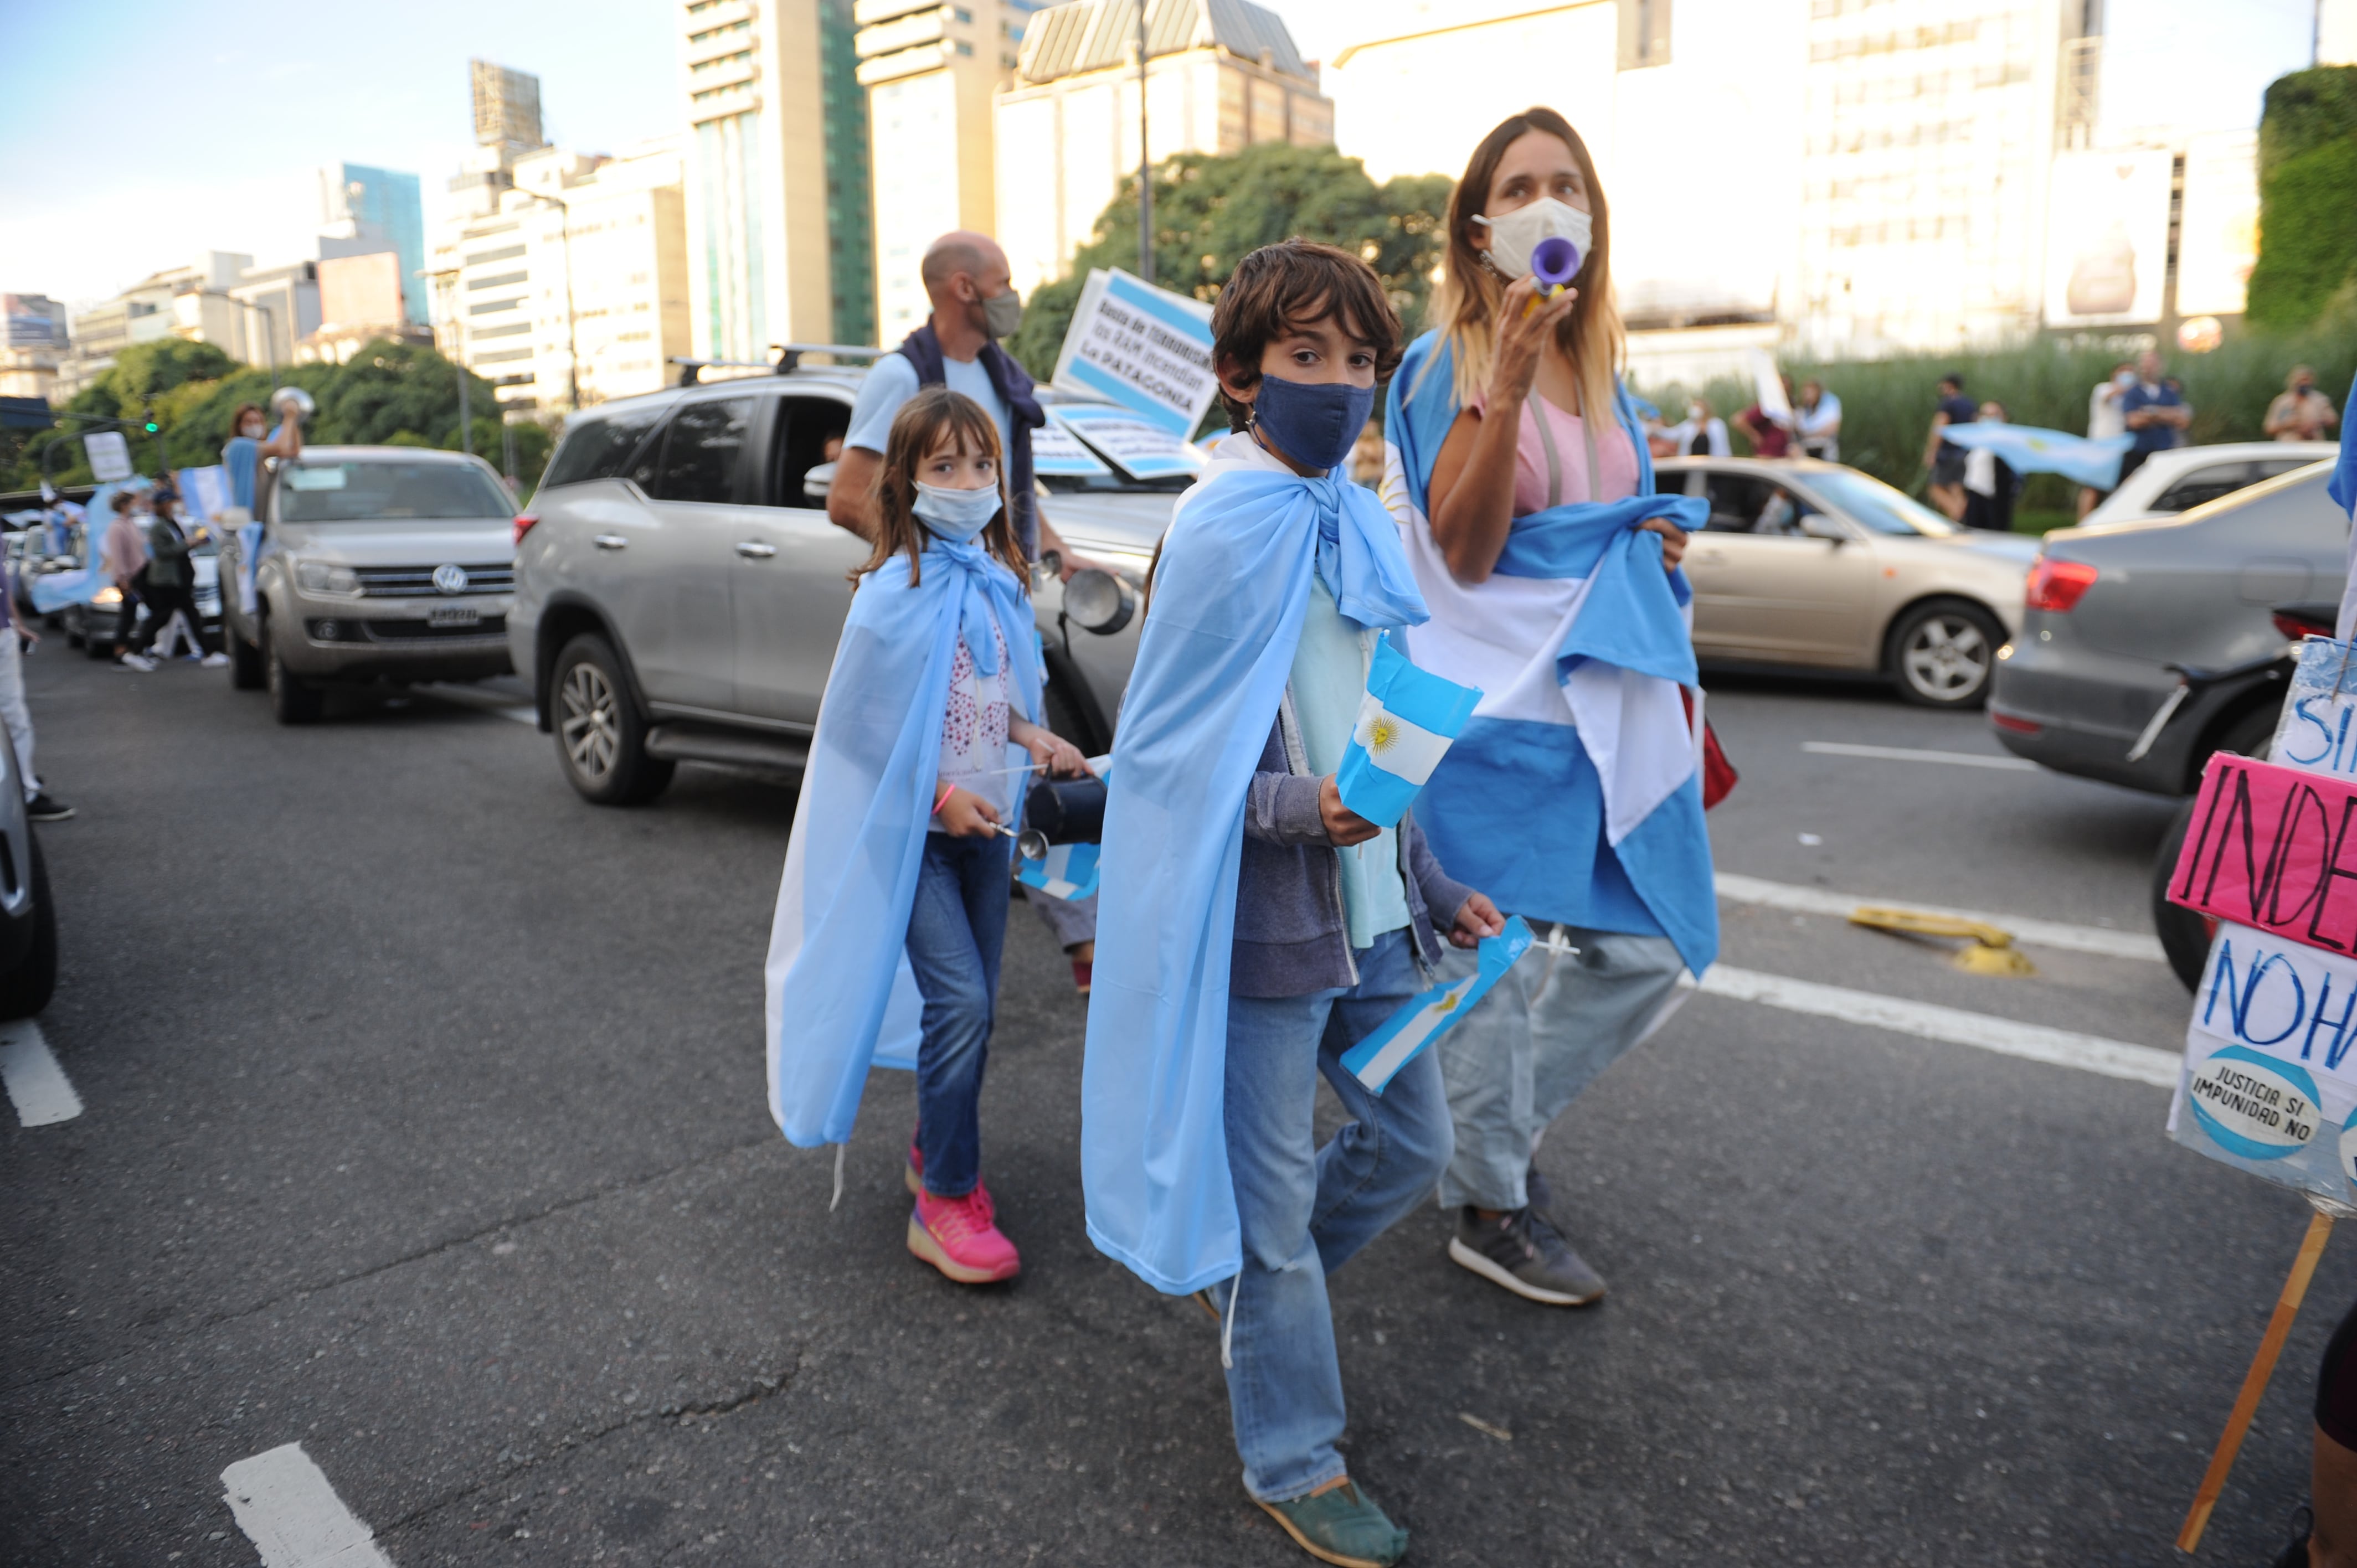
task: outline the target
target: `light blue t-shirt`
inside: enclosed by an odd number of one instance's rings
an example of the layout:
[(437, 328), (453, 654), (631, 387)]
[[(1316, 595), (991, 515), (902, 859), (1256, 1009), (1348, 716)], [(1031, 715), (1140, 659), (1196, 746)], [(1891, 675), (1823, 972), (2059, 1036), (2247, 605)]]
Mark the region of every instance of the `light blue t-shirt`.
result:
[[(854, 404), (844, 445), (864, 448), (880, 456), (886, 451), (891, 424), (903, 404), (921, 387), (915, 366), (897, 350), (877, 360)], [(1011, 450), (1010, 413), (992, 385), (987, 371), (979, 360), (961, 361), (943, 355), (943, 384), (974, 401), (990, 415), (998, 431), (1002, 453)]]
[[(1309, 602), (1288, 682), (1310, 772), (1320, 777), (1337, 772), (1353, 732), (1364, 694), (1369, 651), (1364, 632), (1342, 617), (1329, 590), (1313, 578)], [(1409, 914), (1399, 868), (1396, 831), (1385, 828), (1375, 839), (1337, 850), (1349, 938), (1352, 949), (1365, 949), (1380, 935), (1409, 925)]]
[(222, 449), (223, 467), (229, 484), (231, 506), (251, 510), (253, 503), (260, 442), (241, 435), (232, 438)]

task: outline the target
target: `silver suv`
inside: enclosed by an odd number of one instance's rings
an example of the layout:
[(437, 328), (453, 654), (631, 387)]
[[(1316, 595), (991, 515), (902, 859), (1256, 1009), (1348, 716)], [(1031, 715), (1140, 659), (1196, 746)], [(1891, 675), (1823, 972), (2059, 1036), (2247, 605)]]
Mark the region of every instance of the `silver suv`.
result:
[(232, 530), (219, 542), (223, 625), (234, 686), (266, 690), (280, 723), (307, 723), (320, 715), (324, 685), (336, 682), (465, 681), (511, 673), (506, 627), (513, 596), (513, 503), (495, 471), (479, 458), (419, 447), (308, 446), (293, 461), (276, 462), (257, 486), (256, 514), (265, 527), (254, 563), (256, 609), (247, 614), (238, 587), (242, 545)]
[[(797, 772), (803, 764), (865, 544), (827, 520), (825, 492), (865, 368), (793, 365), (778, 373), (679, 388), (598, 405), (573, 418), (517, 531), (515, 603), (506, 626), (515, 667), (531, 674), (541, 728), (554, 733), (562, 769), (583, 797), (606, 805), (644, 802), (662, 791), (681, 759)], [(1040, 389), (1053, 417), (1034, 446), (1048, 515), (1071, 549), (1106, 565), (1059, 585), (1052, 573), (1035, 573), (1035, 607), (1049, 671), (1046, 723), (1089, 751), (1103, 749), (1135, 650), (1135, 597), (1178, 492), (1190, 483), (1196, 457), (1181, 444), (1146, 430), (1110, 405), (1074, 400)]]

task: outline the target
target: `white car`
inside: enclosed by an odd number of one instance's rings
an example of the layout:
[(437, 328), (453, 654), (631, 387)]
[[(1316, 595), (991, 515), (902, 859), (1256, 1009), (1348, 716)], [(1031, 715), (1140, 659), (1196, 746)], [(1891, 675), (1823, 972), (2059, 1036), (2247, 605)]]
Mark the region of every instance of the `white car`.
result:
[(2264, 441), (2182, 447), (2162, 451), (2150, 456), (2082, 521), (2081, 527), (2173, 516), (2263, 480), (2337, 455), (2336, 442), (2287, 442)]

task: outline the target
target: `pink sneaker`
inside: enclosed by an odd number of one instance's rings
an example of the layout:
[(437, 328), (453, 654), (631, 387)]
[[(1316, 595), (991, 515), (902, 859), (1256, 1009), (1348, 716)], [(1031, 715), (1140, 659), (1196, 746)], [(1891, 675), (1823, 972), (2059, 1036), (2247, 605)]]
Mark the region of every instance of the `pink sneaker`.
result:
[(909, 1251), (956, 1282), (970, 1283), (990, 1283), (1011, 1278), (1020, 1271), (1019, 1256), (1010, 1240), (998, 1230), (976, 1194), (944, 1198), (920, 1192), (907, 1228)]
[[(920, 1147), (912, 1137), (907, 1165), (904, 1169), (904, 1186), (913, 1197), (923, 1197), (922, 1173), (923, 1160)], [(995, 1203), (982, 1180), (978, 1177), (972, 1196), (979, 1202), (982, 1218), (986, 1224), (995, 1217)]]

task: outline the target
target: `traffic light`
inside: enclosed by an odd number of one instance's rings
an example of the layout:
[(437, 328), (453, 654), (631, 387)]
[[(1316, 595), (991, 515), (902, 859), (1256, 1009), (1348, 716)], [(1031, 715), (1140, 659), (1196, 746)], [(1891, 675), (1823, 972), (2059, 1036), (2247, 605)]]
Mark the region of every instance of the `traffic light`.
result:
[(154, 416), (152, 403), (144, 407), (144, 433), (151, 435), (156, 434), (161, 427)]

